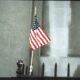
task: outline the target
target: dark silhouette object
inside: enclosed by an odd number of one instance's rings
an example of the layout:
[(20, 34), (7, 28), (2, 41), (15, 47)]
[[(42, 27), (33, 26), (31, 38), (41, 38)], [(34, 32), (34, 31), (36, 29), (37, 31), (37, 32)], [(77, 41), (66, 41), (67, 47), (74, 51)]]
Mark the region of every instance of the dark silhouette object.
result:
[(42, 67), (42, 74), (40, 75), (44, 76), (44, 72), (45, 66), (43, 62)]
[(31, 75), (28, 76), (32, 77), (33, 76), (33, 72), (32, 70)]
[(25, 76), (27, 77), (29, 73), (28, 68), (28, 66), (26, 66)]
[(67, 77), (70, 77), (70, 64), (68, 62), (67, 69)]
[(15, 76), (20, 77), (24, 77), (24, 64), (22, 60), (18, 60), (17, 65), (18, 68), (17, 69), (16, 73), (17, 75)]
[(54, 77), (57, 77), (57, 63), (55, 63), (54, 73)]

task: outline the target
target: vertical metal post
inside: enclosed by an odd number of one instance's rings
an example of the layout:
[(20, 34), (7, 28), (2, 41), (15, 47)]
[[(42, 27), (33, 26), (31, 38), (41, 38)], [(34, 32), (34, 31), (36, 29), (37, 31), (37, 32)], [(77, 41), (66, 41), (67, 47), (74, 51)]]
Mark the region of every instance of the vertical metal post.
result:
[(68, 62), (67, 69), (67, 77), (70, 77), (70, 64)]
[(57, 77), (57, 63), (55, 63), (54, 73), (54, 77)]
[(28, 76), (28, 66), (26, 66), (25, 76)]
[(44, 76), (44, 72), (45, 66), (43, 62), (42, 67), (42, 78)]

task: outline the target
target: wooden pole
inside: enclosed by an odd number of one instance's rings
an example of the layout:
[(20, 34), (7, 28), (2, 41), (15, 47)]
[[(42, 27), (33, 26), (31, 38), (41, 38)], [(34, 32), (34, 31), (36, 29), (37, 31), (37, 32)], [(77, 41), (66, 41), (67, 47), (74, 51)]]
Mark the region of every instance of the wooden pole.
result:
[[(29, 74), (31, 77), (33, 70), (33, 53), (34, 51), (32, 49), (31, 56), (31, 62), (30, 67)], [(36, 16), (36, 5), (35, 7), (34, 16)]]
[(32, 49), (31, 57), (31, 61), (29, 74), (31, 77), (33, 70), (33, 51)]
[(36, 16), (36, 11), (37, 9), (35, 5), (35, 7), (34, 16)]
[[(32, 10), (31, 14), (32, 12), (31, 17), (31, 29), (32, 27), (33, 20), (34, 12), (34, 8), (35, 4), (34, 0), (32, 0)], [(28, 75), (30, 75), (30, 71), (31, 59), (32, 53), (32, 49), (29, 49), (29, 66), (28, 71)]]

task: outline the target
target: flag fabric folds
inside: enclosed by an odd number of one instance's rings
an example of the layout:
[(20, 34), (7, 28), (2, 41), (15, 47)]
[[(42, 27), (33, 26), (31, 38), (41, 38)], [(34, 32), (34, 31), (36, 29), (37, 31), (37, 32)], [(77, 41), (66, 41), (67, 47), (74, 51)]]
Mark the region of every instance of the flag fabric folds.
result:
[(35, 16), (35, 18), (32, 24), (32, 27), (29, 38), (29, 47), (34, 50), (35, 50), (35, 49), (47, 44), (49, 41), (50, 43), (50, 39), (47, 35), (44, 30), (41, 29), (43, 28), (41, 28), (39, 23), (37, 19), (37, 16)]

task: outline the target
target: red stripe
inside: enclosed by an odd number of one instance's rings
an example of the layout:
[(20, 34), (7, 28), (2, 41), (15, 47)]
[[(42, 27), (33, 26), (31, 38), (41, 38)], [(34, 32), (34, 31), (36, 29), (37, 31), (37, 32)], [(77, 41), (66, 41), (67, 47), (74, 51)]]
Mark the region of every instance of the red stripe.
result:
[(49, 40), (50, 40), (50, 39), (44, 30), (43, 31), (45, 35), (46, 35)]
[[(38, 40), (38, 41), (42, 47), (42, 43)], [(37, 34), (37, 37), (41, 40), (39, 36)]]
[(37, 40), (40, 45), (39, 47), (42, 45), (38, 38), (40, 37), (37, 35), (36, 36)]
[(30, 44), (30, 40), (29, 43), (29, 47), (32, 48)]
[[(50, 39), (46, 33), (41, 27), (39, 27), (42, 31), (46, 35), (44, 36), (45, 38), (47, 37), (49, 41), (48, 42), (50, 41)], [(46, 36), (46, 37), (45, 36)]]
[(30, 39), (30, 35), (29, 38), (29, 46), (31, 49)]
[(29, 40), (30, 48), (34, 49), (33, 48), (31, 44)]
[(36, 37), (36, 35), (35, 31), (33, 31), (34, 37), (35, 35), (35, 40), (38, 46), (39, 46), (38, 41)]
[[(38, 29), (40, 33), (46, 41), (47, 42), (49, 41), (45, 38), (45, 36), (42, 34), (42, 32), (39, 30), (39, 28)], [(43, 32), (43, 33), (45, 33)], [(43, 31), (43, 30), (42, 30)], [(46, 34), (45, 34), (46, 35)], [(46, 37), (47, 37), (47, 36)]]
[(35, 32), (36, 30), (34, 32), (36, 39), (37, 42), (39, 47), (41, 46), (41, 45), (38, 39), (37, 38), (37, 32)]
[(31, 35), (37, 46), (38, 46), (37, 40), (34, 38), (32, 34)]
[(38, 29), (38, 32), (40, 36), (43, 40), (46, 45), (47, 43), (47, 42), (44, 37), (45, 36), (41, 35), (42, 31), (41, 34)]
[(29, 42), (29, 47), (32, 48), (31, 43), (30, 45), (30, 40)]
[[(35, 44), (33, 42), (31, 38), (31, 42), (34, 47), (36, 48)], [(32, 46), (30, 47), (34, 48)]]
[(44, 33), (47, 37), (50, 41), (50, 39), (49, 37), (44, 30), (40, 27), (39, 27)]
[[(45, 43), (43, 39), (41, 38), (39, 34), (36, 35), (38, 35), (40, 39), (43, 43), (45, 46)], [(39, 31), (39, 30), (38, 29), (38, 31)], [(42, 35), (42, 37), (43, 37), (43, 36)]]

